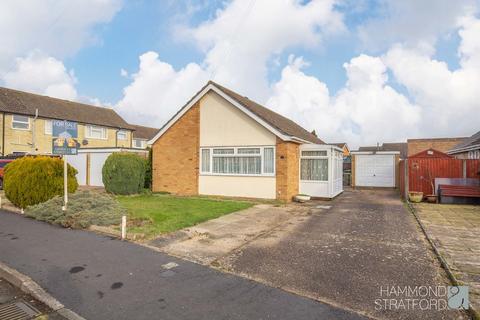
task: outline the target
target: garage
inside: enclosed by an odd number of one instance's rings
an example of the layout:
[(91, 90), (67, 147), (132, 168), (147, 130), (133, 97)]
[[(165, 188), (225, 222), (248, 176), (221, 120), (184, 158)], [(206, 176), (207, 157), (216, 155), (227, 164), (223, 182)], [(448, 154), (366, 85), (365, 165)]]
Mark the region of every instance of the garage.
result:
[(352, 186), (365, 187), (382, 187), (393, 188), (397, 186), (397, 179), (399, 152), (395, 151), (383, 152), (352, 152), (352, 167), (353, 173)]
[(79, 184), (80, 185), (103, 187), (102, 172), (103, 166), (109, 155), (115, 152), (132, 152), (137, 154), (142, 157), (146, 158), (148, 155), (148, 151), (128, 148), (91, 148), (87, 149), (79, 149), (77, 155), (70, 155), (66, 157), (69, 164), (76, 168), (78, 172), (76, 177)]

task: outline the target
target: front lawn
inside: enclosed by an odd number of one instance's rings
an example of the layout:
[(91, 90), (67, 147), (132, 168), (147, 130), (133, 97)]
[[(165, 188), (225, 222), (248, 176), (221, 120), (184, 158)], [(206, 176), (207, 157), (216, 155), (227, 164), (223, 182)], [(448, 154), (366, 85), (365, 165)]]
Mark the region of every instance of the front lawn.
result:
[[(128, 210), (130, 220), (133, 220), (134, 224), (128, 231), (136, 233), (142, 233), (149, 237), (164, 233), (170, 232), (197, 224), (201, 222), (219, 217), (226, 214), (251, 207), (254, 203), (243, 201), (221, 200), (217, 200), (194, 197), (179, 197), (168, 195), (152, 194), (154, 195), (122, 196), (116, 196), (121, 205)], [(142, 220), (147, 223), (141, 223)]]

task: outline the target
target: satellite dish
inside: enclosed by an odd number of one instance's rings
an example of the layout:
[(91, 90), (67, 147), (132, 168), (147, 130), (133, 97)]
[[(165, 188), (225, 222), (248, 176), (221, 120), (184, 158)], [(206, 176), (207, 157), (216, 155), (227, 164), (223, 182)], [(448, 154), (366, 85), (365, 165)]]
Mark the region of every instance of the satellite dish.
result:
[(83, 141), (82, 139), (82, 145), (88, 145), (88, 140), (84, 139)]

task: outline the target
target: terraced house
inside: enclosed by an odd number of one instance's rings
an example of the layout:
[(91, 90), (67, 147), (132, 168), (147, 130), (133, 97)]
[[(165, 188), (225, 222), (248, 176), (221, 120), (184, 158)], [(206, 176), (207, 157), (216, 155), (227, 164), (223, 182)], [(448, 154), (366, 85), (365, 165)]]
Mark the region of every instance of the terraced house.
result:
[[(0, 87), (0, 151), (2, 155), (34, 153), (41, 154), (50, 154), (52, 150), (52, 120), (65, 120), (78, 122), (78, 140), (81, 148), (133, 148), (133, 132), (136, 128), (129, 124), (112, 109), (84, 104)], [(146, 144), (139, 143), (135, 145), (140, 148), (145, 148)], [(142, 140), (147, 139), (140, 133)]]

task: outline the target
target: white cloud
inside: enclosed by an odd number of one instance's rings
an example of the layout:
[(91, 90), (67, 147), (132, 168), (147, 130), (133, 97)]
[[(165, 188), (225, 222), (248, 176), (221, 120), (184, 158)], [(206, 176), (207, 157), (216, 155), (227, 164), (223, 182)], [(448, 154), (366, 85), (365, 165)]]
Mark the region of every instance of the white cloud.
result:
[(410, 103), (406, 98), (387, 85), (387, 70), (380, 58), (364, 55), (360, 55), (344, 65), (348, 79), (346, 86), (334, 96), (330, 97), (327, 86), (315, 77), (309, 76), (302, 72), (298, 59), (290, 60), (290, 64), (283, 69), (281, 78), (273, 87), (273, 95), (267, 102), (268, 106), (303, 125), (310, 130), (315, 129), (319, 137), (329, 142), (337, 142), (348, 141), (353, 147), (364, 143), (375, 144), (380, 137), (386, 141), (395, 141), (399, 139), (404, 139), (415, 133), (419, 118), (419, 107)]
[(47, 56), (37, 51), (24, 58), (17, 58), (15, 61), (15, 66), (13, 70), (4, 74), (2, 78), (7, 87), (13, 88), (46, 95), (66, 99), (73, 100), (77, 99), (77, 93), (75, 87), (76, 79), (72, 70), (68, 71), (65, 67), (62, 62), (52, 57)]
[(218, 10), (216, 16), (194, 28), (187, 28), (182, 34), (191, 38), (206, 54), (204, 64), (209, 73), (214, 74), (214, 79), (240, 91), (248, 92), (257, 99), (264, 99), (268, 96), (267, 63), (272, 56), (294, 46), (314, 47), (319, 45), (325, 36), (337, 32), (344, 30), (341, 14), (334, 9), (335, 0), (314, 0), (305, 4), (295, 0), (281, 1), (275, 0), (253, 1), (235, 0), (227, 5), (224, 9)]
[(480, 93), (479, 89), (480, 77), (480, 20), (470, 17), (464, 19), (459, 33), (461, 41), (458, 51), (460, 60), (460, 69), (450, 71), (446, 63), (433, 59), (429, 55), (399, 45), (391, 49), (385, 56), (385, 61), (399, 82), (406, 87), (416, 102), (422, 106), (422, 131), (427, 132), (431, 135), (438, 136), (444, 136), (447, 131), (449, 135), (469, 135), (478, 130), (478, 119), (475, 115), (480, 114)]
[(159, 55), (155, 52), (147, 52), (140, 56), (140, 63), (138, 72), (132, 75), (132, 83), (124, 89), (124, 97), (116, 104), (116, 110), (126, 117), (130, 122), (146, 124), (159, 127), (166, 121), (196, 92), (205, 84), (208, 79), (208, 75), (199, 65), (192, 63), (177, 71), (169, 64), (160, 60)]
[(19, 0), (2, 1), (0, 8), (0, 71), (9, 67), (15, 57), (22, 56), (33, 50), (39, 50), (49, 55), (59, 58), (72, 54), (85, 45), (96, 40), (92, 30), (96, 24), (109, 22), (121, 6), (121, 0), (77, 0), (61, 1), (51, 0), (41, 1)]
[(431, 52), (438, 37), (447, 35), (458, 27), (459, 19), (464, 16), (472, 14), (478, 10), (478, 0), (403, 0), (385, 0), (378, 4), (375, 8), (378, 12), (378, 17), (373, 18), (368, 21), (359, 27), (359, 35), (364, 44), (364, 48), (370, 51), (386, 49), (391, 45), (397, 42), (401, 42), (410, 47), (418, 47)]
[(253, 1), (234, 0), (218, 11), (213, 18), (193, 28), (187, 27), (177, 28), (177, 36), (194, 41), (205, 53), (205, 59), (201, 64), (191, 63), (177, 71), (169, 64), (158, 59), (158, 54), (149, 51), (141, 56), (139, 71), (133, 76), (131, 84), (124, 89), (124, 96), (117, 105), (117, 109), (124, 115), (128, 114), (130, 120), (157, 126), (161, 125), (214, 75), (213, 79), (238, 91), (248, 93), (250, 97), (264, 101), (269, 95), (269, 85), (267, 79), (267, 64), (271, 58), (288, 48), (295, 46), (317, 47), (326, 35), (344, 30), (342, 16), (334, 10), (335, 0), (314, 0), (304, 4), (297, 0), (279, 1), (275, 0)]

